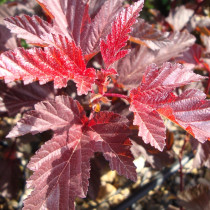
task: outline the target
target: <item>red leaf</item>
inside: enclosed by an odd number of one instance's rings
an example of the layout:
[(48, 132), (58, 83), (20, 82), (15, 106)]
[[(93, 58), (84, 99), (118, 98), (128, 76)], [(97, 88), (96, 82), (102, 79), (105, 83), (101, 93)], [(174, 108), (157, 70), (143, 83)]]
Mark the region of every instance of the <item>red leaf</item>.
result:
[(113, 63), (123, 57), (128, 53), (128, 50), (121, 50), (125, 45), (126, 47), (126, 42), (129, 38), (128, 34), (132, 31), (131, 30), (132, 25), (136, 22), (136, 19), (143, 6), (143, 0), (139, 0), (139, 1), (130, 6), (126, 8), (117, 16), (115, 21), (113, 22), (112, 27), (111, 33), (107, 36), (106, 41), (102, 40), (100, 44), (101, 48), (101, 52), (102, 56), (107, 68)]
[(111, 30), (111, 24), (114, 19), (121, 9), (122, 7), (122, 0), (107, 0), (103, 5), (100, 10), (94, 18), (90, 24), (86, 25), (86, 29), (82, 32), (81, 37), (81, 42), (80, 44), (83, 51), (85, 55), (92, 54), (96, 53), (100, 51), (99, 42), (100, 44), (100, 39), (104, 39)]
[(203, 92), (195, 89), (190, 89), (188, 90), (187, 90), (179, 96), (177, 97), (175, 101), (168, 104), (158, 109), (158, 112), (176, 123), (182, 127), (191, 134), (202, 143), (203, 143), (208, 139), (210, 139), (210, 130), (209, 132), (210, 124), (210, 100), (205, 100), (206, 96)]
[(44, 84), (48, 82), (53, 80), (55, 88), (61, 88), (66, 86), (69, 79), (74, 79), (77, 84), (78, 90), (78, 95), (87, 94), (91, 87), (94, 82), (96, 75), (95, 71), (92, 67), (87, 69), (83, 58), (81, 49), (76, 46), (74, 42), (70, 42), (66, 37), (56, 36), (50, 37), (55, 40), (57, 44), (57, 47), (45, 47), (44, 50), (37, 48), (26, 50), (22, 48), (17, 49), (13, 51), (9, 51), (0, 55), (0, 77), (4, 78), (6, 82), (9, 82), (21, 79), (26, 84), (30, 83), (36, 80), (39, 80), (40, 84)]
[(93, 148), (91, 142), (88, 137), (82, 134), (81, 125), (72, 124), (70, 128), (66, 128), (62, 133), (54, 135), (53, 139), (52, 139), (45, 144), (31, 160), (28, 166), (31, 170), (35, 171), (27, 183), (27, 187), (35, 189), (34, 190), (24, 203), (24, 209), (39, 209), (44, 207), (48, 209), (56, 208), (57, 209), (67, 209), (65, 208), (74, 209), (74, 204), (73, 200), (77, 197), (85, 198), (87, 192), (90, 166), (89, 160), (93, 155)]
[(202, 76), (194, 74), (191, 70), (184, 68), (179, 64), (175, 64), (165, 63), (160, 69), (154, 64), (149, 66), (146, 71), (141, 84), (137, 89), (131, 89), (130, 94), (131, 102), (130, 111), (134, 112), (134, 125), (139, 125), (139, 134), (143, 139), (145, 143), (149, 143), (153, 146), (161, 151), (163, 150), (165, 143), (165, 127), (160, 116), (157, 111), (158, 107), (163, 107), (164, 104), (168, 104), (176, 99), (172, 92), (174, 88), (187, 84), (193, 81), (197, 81), (203, 78)]
[(161, 151), (163, 151), (164, 146), (166, 145), (165, 140), (166, 130), (164, 125), (162, 119), (157, 112), (153, 111), (145, 106), (144, 104), (139, 103), (137, 101), (133, 102), (130, 108), (130, 111), (134, 112), (135, 117), (133, 123), (134, 125), (138, 125), (139, 129), (139, 131), (138, 135), (142, 137), (143, 141), (147, 144), (149, 143), (153, 146)]
[(110, 163), (110, 167), (117, 170), (119, 174), (124, 175), (132, 180), (136, 180), (136, 176), (135, 167), (133, 163), (133, 157), (129, 151), (130, 147), (127, 143), (127, 137), (130, 129), (127, 126), (128, 120), (120, 115), (109, 112), (102, 112), (94, 116), (89, 122), (81, 105), (76, 101), (68, 97), (62, 96), (58, 96), (54, 100), (42, 102), (35, 105), (35, 110), (29, 112), (18, 122), (16, 126), (7, 137), (12, 137), (22, 135), (29, 133), (33, 134), (51, 129), (55, 132), (52, 139), (45, 143), (32, 159), (29, 164), (29, 168), (35, 172), (28, 182), (28, 187), (34, 189), (32, 193), (23, 204), (25, 209), (53, 208), (60, 209), (66, 209), (66, 206), (74, 210), (74, 201), (75, 197), (85, 197), (87, 192), (90, 167), (90, 159), (95, 152), (102, 152), (104, 156)]

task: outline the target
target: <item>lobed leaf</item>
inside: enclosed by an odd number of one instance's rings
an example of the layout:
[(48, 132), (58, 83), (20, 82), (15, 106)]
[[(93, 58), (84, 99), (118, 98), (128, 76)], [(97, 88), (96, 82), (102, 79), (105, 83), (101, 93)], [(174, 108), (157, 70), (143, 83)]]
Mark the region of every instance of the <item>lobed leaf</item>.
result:
[[(39, 133), (52, 129), (54, 131), (56, 131), (67, 126), (72, 123), (78, 124), (82, 124), (82, 121), (87, 121), (84, 110), (83, 109), (79, 103), (78, 101), (74, 102), (72, 98), (62, 96), (58, 96), (53, 100), (43, 101), (35, 105), (35, 110), (30, 111), (25, 114), (24, 117), (17, 124), (9, 134), (8, 137), (10, 138), (24, 135), (28, 133), (36, 134)], [(60, 111), (63, 110), (62, 112)]]
[(80, 104), (69, 97), (63, 96), (57, 96), (54, 100), (42, 102), (35, 105), (35, 110), (29, 112), (19, 121), (14, 129), (10, 133), (7, 137), (13, 137), (30, 133), (34, 134), (51, 129), (55, 132), (52, 139), (45, 143), (31, 160), (28, 167), (35, 172), (28, 181), (27, 186), (34, 190), (24, 203), (24, 209), (38, 209), (43, 208), (52, 209), (66, 209), (67, 207), (74, 210), (74, 200), (77, 196), (82, 198), (86, 196), (88, 187), (88, 181), (90, 174), (90, 158), (93, 157), (94, 152), (102, 152), (104, 156), (110, 163), (110, 167), (115, 170), (120, 174), (135, 181), (136, 177), (135, 167), (133, 163), (133, 157), (129, 151), (131, 143), (128, 138), (129, 130), (127, 126), (128, 120), (120, 115), (109, 112), (101, 112), (97, 114), (90, 120), (88, 120), (83, 109)]
[(141, 83), (139, 87), (130, 91), (130, 96), (131, 100), (130, 111), (134, 112), (134, 120), (133, 124), (139, 126), (139, 136), (141, 136), (145, 143), (149, 143), (156, 148), (162, 151), (165, 145), (165, 127), (159, 114), (157, 114), (161, 112), (157, 109), (159, 108), (164, 111), (165, 109), (164, 105), (169, 104), (175, 100), (175, 96), (172, 92), (175, 88), (189, 83), (194, 81), (198, 81), (204, 77), (194, 74), (191, 70), (184, 68), (181, 64), (176, 64), (164, 63), (160, 69), (154, 64), (149, 66), (146, 71)]
[(61, 133), (56, 135), (43, 146), (31, 160), (28, 166), (31, 170), (35, 171), (28, 181), (26, 186), (34, 189), (31, 195), (24, 201), (24, 209), (38, 209), (43, 208), (52, 209), (74, 209), (74, 201), (75, 197), (85, 198), (87, 192), (90, 167), (89, 159), (93, 156), (93, 148), (91, 142), (88, 137), (82, 134), (81, 125), (73, 125), (66, 129)]
[(145, 106), (146, 105), (138, 102), (139, 101), (134, 101), (131, 106), (129, 110), (133, 112), (135, 117), (134, 118), (133, 124), (138, 126), (139, 130), (138, 135), (142, 137), (143, 141), (147, 144), (149, 143), (156, 148), (162, 152), (165, 145), (165, 143), (166, 129), (163, 123), (162, 119), (157, 112), (153, 111), (152, 109)]
[(126, 118), (118, 114), (115, 114), (111, 112), (100, 112), (91, 120), (90, 120), (88, 125), (90, 131), (88, 131), (89, 136), (95, 141), (95, 147), (98, 152), (102, 152), (105, 158), (105, 159), (109, 161), (110, 167), (112, 170), (116, 170), (119, 174), (124, 176), (136, 182), (136, 174), (135, 167), (133, 163), (133, 157), (130, 151), (131, 141), (126, 137), (130, 134), (128, 126), (127, 128), (128, 121)]
[(57, 43), (58, 47), (45, 47), (43, 51), (41, 48), (36, 48), (25, 50), (23, 48), (19, 48), (13, 51), (9, 51), (4, 53), (0, 55), (0, 77), (4, 78), (5, 82), (9, 82), (17, 80), (23, 80), (25, 85), (37, 80), (43, 85), (49, 81), (54, 81), (55, 88), (61, 88), (66, 86), (68, 80), (73, 79), (77, 83), (78, 91), (78, 95), (87, 94), (90, 89), (91, 91), (96, 75), (94, 68), (86, 68), (85, 62), (80, 48), (76, 46), (74, 42), (70, 42), (66, 37), (56, 36), (51, 36)]
[(159, 66), (163, 63), (170, 60), (172, 58), (180, 56), (180, 52), (181, 53), (187, 50), (190, 46), (194, 44), (195, 40), (194, 36), (186, 32), (177, 32), (173, 33), (168, 37), (169, 41), (166, 46), (159, 49), (160, 50), (153, 51), (144, 46), (140, 46), (140, 48), (136, 48), (132, 50), (130, 54), (129, 54), (124, 58), (120, 60), (115, 63), (115, 68), (117, 69), (119, 76), (117, 79), (118, 83), (122, 84), (128, 89), (136, 87), (140, 84), (143, 75), (147, 66), (153, 63), (154, 63)]
[(116, 18), (112, 25), (111, 33), (107, 36), (106, 41), (105, 40), (101, 40), (100, 46), (101, 48), (101, 52), (102, 56), (107, 68), (113, 63), (123, 57), (128, 53), (128, 50), (120, 50), (126, 45), (126, 41), (127, 41), (129, 37), (128, 35), (131, 31), (132, 24), (133, 25), (136, 21), (136, 19), (143, 6), (143, 0), (138, 1), (132, 5), (124, 9), (123, 10)]
[(188, 50), (195, 42), (195, 36), (192, 35), (186, 31), (182, 32), (173, 32), (168, 38), (170, 42), (169, 43), (166, 47), (161, 48), (158, 54), (158, 55), (153, 62), (157, 64), (161, 64), (167, 60), (167, 61), (172, 58), (174, 58), (180, 56), (180, 54)]
[(122, 0), (107, 0), (102, 6), (101, 8), (90, 24), (87, 24), (85, 29), (84, 30), (81, 35), (81, 40), (80, 44), (84, 54), (87, 55), (96, 53), (100, 51), (99, 42), (100, 44), (100, 39), (104, 39), (111, 30), (111, 24), (115, 18), (117, 14), (121, 11), (122, 5)]
[(168, 118), (182, 127), (191, 134), (198, 140), (202, 143), (203, 143), (208, 139), (210, 139), (210, 134), (209, 130), (210, 124), (210, 102), (209, 100), (205, 100), (206, 96), (203, 92), (195, 89), (189, 89), (184, 92), (179, 96), (172, 102), (158, 109), (158, 112)]

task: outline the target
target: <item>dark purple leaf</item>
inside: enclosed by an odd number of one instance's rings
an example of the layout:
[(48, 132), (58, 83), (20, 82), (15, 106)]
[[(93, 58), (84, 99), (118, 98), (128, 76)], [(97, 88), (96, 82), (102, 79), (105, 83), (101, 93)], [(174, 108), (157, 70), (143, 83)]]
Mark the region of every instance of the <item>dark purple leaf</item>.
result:
[(140, 46), (140, 48), (138, 48), (132, 49), (131, 53), (129, 54), (124, 58), (120, 60), (115, 63), (115, 68), (116, 68), (119, 75), (117, 79), (117, 81), (128, 89), (136, 87), (140, 84), (142, 77), (148, 65), (154, 63), (159, 66), (163, 63), (170, 60), (170, 59), (178, 56), (183, 52), (187, 50), (195, 41), (195, 37), (188, 33), (184, 32), (180, 33), (181, 32), (177, 32), (172, 34), (168, 37), (169, 41), (166, 46), (159, 49), (160, 50), (153, 51), (144, 46)]
[(195, 155), (193, 165), (194, 167), (199, 168), (203, 166), (205, 166), (209, 168), (210, 168), (210, 141), (207, 141), (203, 143), (201, 143), (197, 141), (193, 138), (191, 140), (192, 147), (195, 152), (196, 152)]
[(209, 210), (210, 208), (210, 199), (209, 201), (210, 193), (210, 186), (208, 185), (199, 184), (199, 185), (193, 187), (189, 189), (187, 189), (183, 192), (178, 195), (179, 200), (178, 200), (180, 205), (187, 209), (200, 210)]
[(0, 190), (1, 196), (3, 196), (6, 198), (13, 199), (17, 199), (18, 194), (21, 189), (21, 182), (22, 172), (20, 168), (20, 161), (17, 159), (9, 158), (5, 158), (7, 159), (0, 159)]
[(109, 112), (101, 112), (97, 114), (90, 120), (88, 120), (83, 109), (79, 103), (68, 97), (64, 96), (57, 96), (54, 100), (42, 102), (35, 105), (35, 110), (29, 112), (19, 121), (14, 129), (10, 133), (7, 137), (13, 137), (23, 135), (29, 133), (36, 134), (50, 129), (54, 131), (54, 135), (52, 139), (45, 143), (31, 160), (28, 167), (35, 172), (28, 181), (28, 187), (34, 190), (24, 203), (25, 209), (49, 208), (66, 209), (67, 206), (72, 209), (74, 208), (74, 199), (78, 197), (85, 198), (88, 187), (88, 181), (90, 174), (90, 164), (89, 160), (93, 157), (94, 152), (102, 152), (106, 160), (108, 160), (112, 170), (116, 170), (119, 174), (136, 181), (136, 175), (135, 167), (133, 163), (133, 157), (130, 151), (130, 142), (128, 138), (129, 130), (127, 126), (128, 120), (120, 115)]
[(131, 136), (130, 137), (132, 140), (132, 144), (131, 151), (135, 158), (138, 158), (141, 154), (149, 164), (154, 168), (158, 170), (159, 170), (168, 165), (169, 164), (173, 163), (174, 159), (173, 154), (171, 151), (167, 151), (165, 148), (161, 153), (159, 150), (155, 149), (151, 146), (149, 144), (145, 144), (143, 140), (137, 134), (137, 132), (133, 132)]
[(13, 115), (17, 114), (18, 112), (22, 112), (29, 109), (33, 108), (34, 104), (35, 104), (40, 101), (48, 99), (53, 99), (55, 95), (55, 91), (52, 83), (49, 83), (41, 86), (36, 82), (33, 83), (28, 85), (18, 84), (18, 83), (11, 86), (11, 85), (4, 88), (0, 89), (1, 102), (0, 103), (0, 110), (2, 110), (1, 106), (2, 107), (5, 107), (5, 111), (7, 111), (10, 116)]
[(158, 50), (163, 47), (164, 47), (168, 44), (169, 40), (168, 37), (169, 33), (162, 33), (156, 29), (151, 25), (145, 22), (146, 21), (142, 19), (138, 19), (138, 23), (133, 26), (134, 29), (133, 30), (131, 33), (130, 41), (132, 41), (136, 43), (145, 45), (149, 47), (150, 49), (154, 50)]

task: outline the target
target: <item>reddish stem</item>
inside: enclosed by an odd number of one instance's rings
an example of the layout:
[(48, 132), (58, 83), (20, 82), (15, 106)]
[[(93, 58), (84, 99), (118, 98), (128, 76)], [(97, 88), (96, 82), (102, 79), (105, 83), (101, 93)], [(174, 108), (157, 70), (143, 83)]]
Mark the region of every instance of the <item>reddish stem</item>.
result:
[(130, 97), (125, 95), (114, 93), (104, 93), (103, 96), (108, 97), (116, 97), (126, 99), (128, 101), (130, 101)]
[[(183, 167), (181, 162), (183, 157), (183, 154), (186, 144), (189, 140), (189, 133), (187, 133), (185, 138), (184, 141), (183, 145), (179, 153), (179, 157), (180, 171), (180, 191), (182, 192), (184, 190), (184, 186), (183, 173)], [(184, 207), (180, 206), (180, 210), (183, 210), (183, 208)]]

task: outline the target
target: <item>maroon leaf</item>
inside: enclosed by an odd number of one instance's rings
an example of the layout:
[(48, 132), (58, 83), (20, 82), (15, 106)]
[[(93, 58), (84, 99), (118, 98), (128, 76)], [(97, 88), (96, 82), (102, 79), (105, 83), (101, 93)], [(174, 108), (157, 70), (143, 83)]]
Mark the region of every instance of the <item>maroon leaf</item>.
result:
[(113, 22), (112, 27), (111, 33), (107, 36), (106, 41), (102, 40), (100, 44), (102, 56), (107, 68), (113, 63), (123, 57), (128, 53), (128, 50), (121, 50), (121, 48), (125, 46), (127, 41), (129, 37), (128, 35), (131, 31), (132, 24), (133, 25), (136, 21), (136, 19), (143, 6), (143, 0), (139, 0), (139, 1), (130, 6), (126, 8), (117, 16), (115, 21)]
[(168, 37), (169, 33), (162, 33), (156, 29), (151, 25), (147, 23), (142, 19), (138, 19), (138, 23), (133, 26), (134, 29), (133, 30), (131, 33), (130, 41), (140, 44), (143, 44), (147, 46), (153, 50), (158, 50), (163, 47), (166, 46), (169, 41)]
[(136, 180), (136, 173), (135, 168), (133, 164), (133, 157), (129, 149), (131, 145), (130, 141), (127, 137), (130, 132), (127, 126), (128, 120), (120, 115), (109, 112), (100, 112), (89, 122), (88, 126), (90, 127), (90, 131), (88, 131), (89, 136), (96, 142), (95, 144), (96, 150), (103, 153), (105, 159), (109, 161), (111, 169), (116, 171), (121, 175), (123, 175), (130, 179), (134, 181)]
[(13, 134), (21, 135), (29, 132), (33, 133), (41, 132), (50, 129), (54, 130), (54, 137), (44, 145), (30, 161), (29, 168), (35, 172), (28, 183), (28, 187), (35, 189), (24, 204), (25, 209), (29, 208), (34, 209), (45, 207), (49, 209), (52, 208), (66, 209), (67, 205), (72, 210), (74, 205), (73, 201), (76, 196), (84, 197), (87, 191), (90, 166), (88, 161), (93, 154), (93, 147), (91, 147), (91, 142), (88, 137), (82, 133), (82, 121), (87, 121), (85, 113), (79, 103), (67, 97), (58, 97), (53, 101), (42, 102), (34, 106), (36, 111), (32, 111), (21, 120), (19, 128)]
[(177, 32), (172, 34), (168, 37), (169, 41), (166, 46), (159, 49), (160, 50), (153, 51), (144, 46), (141, 46), (140, 49), (137, 48), (131, 51), (131, 53), (129, 54), (124, 58), (116, 62), (115, 67), (117, 69), (119, 76), (117, 80), (120, 84), (122, 84), (127, 88), (132, 88), (136, 87), (140, 84), (143, 74), (145, 70), (148, 65), (154, 63), (159, 66), (163, 64), (162, 63), (167, 61), (174, 57), (175, 57), (179, 56), (182, 52), (186, 51), (195, 41), (195, 37), (188, 33), (184, 32), (181, 33)]
[(14, 49), (17, 47), (16, 36), (12, 34), (11, 33), (9, 29), (5, 27), (4, 19), (9, 17), (12, 16), (19, 15), (25, 13), (29, 14), (30, 15), (34, 14), (34, 9), (37, 4), (35, 0), (32, 0), (28, 1), (19, 1), (14, 4), (1, 4), (0, 9), (0, 51), (4, 51), (10, 49)]
[[(81, 124), (82, 127), (82, 121), (87, 121), (87, 118), (83, 109), (79, 103), (78, 101), (74, 102), (71, 98), (63, 96), (57, 96), (54, 100), (44, 101), (36, 104), (35, 106), (35, 110), (30, 111), (25, 114), (24, 118), (20, 120), (17, 124), (9, 134), (8, 137), (12, 137), (24, 135), (28, 133), (37, 134), (35, 133), (40, 133), (47, 130), (51, 130), (56, 131), (67, 126), (71, 125), (71, 121), (76, 124)], [(60, 111), (63, 110), (63, 112)]]
[[(33, 105), (40, 101), (47, 99), (53, 99), (55, 95), (54, 89), (52, 83), (51, 83), (41, 86), (37, 83), (31, 83), (33, 84), (26, 85), (20, 84), (16, 84), (11, 87), (6, 87), (1, 89), (0, 92), (2, 102), (2, 106), (6, 107), (5, 108), (5, 112), (6, 110), (10, 116), (19, 113), (17, 112), (22, 112), (29, 109), (33, 107)], [(0, 108), (1, 106), (1, 101), (0, 103)], [(0, 110), (2, 110), (1, 107)]]
[(189, 50), (184, 52), (183, 55), (177, 58), (176, 57), (176, 61), (182, 63), (193, 64), (193, 66), (199, 66), (201, 64), (201, 60), (200, 60), (202, 55), (203, 49), (200, 45), (196, 44), (195, 44), (189, 48)]
[(102, 6), (107, 0), (93, 0), (91, 1), (90, 1), (89, 5), (89, 9), (90, 17), (92, 18), (96, 17), (95, 16), (100, 10)]
[(52, 44), (51, 39), (50, 41), (48, 37), (50, 33), (58, 34), (57, 33), (57, 32), (53, 27), (52, 25), (43, 20), (37, 16), (29, 17), (31, 16), (24, 15), (20, 17), (19, 16), (7, 18), (5, 19), (5, 23), (7, 26), (11, 31), (12, 32), (17, 34), (17, 37), (22, 38), (27, 40), (31, 43), (43, 45), (50, 44)]
[(130, 142), (127, 138), (129, 129), (126, 124), (128, 123), (127, 119), (117, 114), (110, 112), (101, 112), (93, 117), (89, 122), (82, 107), (79, 103), (68, 97), (62, 96), (57, 96), (54, 101), (47, 101), (39, 103), (35, 106), (35, 110), (29, 112), (24, 117), (11, 132), (7, 137), (12, 137), (22, 135), (29, 133), (35, 134), (41, 132), (51, 129), (55, 132), (52, 139), (45, 143), (37, 153), (31, 160), (28, 167), (35, 172), (28, 182), (28, 187), (34, 190), (24, 204), (25, 209), (49, 208), (66, 209), (67, 205), (71, 209), (73, 209), (75, 197), (85, 197), (87, 192), (90, 167), (89, 161), (94, 152), (103, 152), (104, 157), (110, 162), (110, 167), (117, 170), (119, 174), (125, 175), (129, 179), (136, 180), (136, 174), (132, 156), (129, 150), (130, 146)]
[(199, 184), (186, 190), (178, 195), (179, 200), (178, 201), (180, 205), (187, 209), (202, 210), (208, 210), (210, 207), (210, 202), (209, 198), (210, 194), (210, 187), (209, 185)]
[(177, 87), (187, 84), (193, 81), (198, 81), (204, 77), (194, 74), (191, 70), (184, 68), (179, 64), (175, 64), (165, 63), (160, 69), (154, 64), (149, 66), (146, 71), (141, 84), (137, 89), (131, 89), (130, 94), (131, 102), (130, 111), (134, 112), (134, 120), (133, 124), (138, 125), (139, 129), (139, 133), (138, 135), (142, 137), (145, 143), (149, 143), (156, 148), (162, 151), (165, 145), (165, 127), (160, 116), (157, 111), (158, 108), (175, 100), (175, 96), (172, 94), (172, 90)]
[(152, 59), (154, 59), (154, 54), (151, 50), (144, 46), (140, 46), (140, 50), (139, 48), (132, 49), (130, 53), (123, 58), (119, 60), (114, 63), (115, 68), (117, 71), (119, 76), (117, 78), (117, 82), (122, 85), (126, 88), (128, 89), (136, 87), (140, 84), (142, 77), (147, 66), (152, 63)]
[(44, 10), (50, 15), (54, 22), (54, 26), (57, 26), (63, 34), (64, 35), (70, 39), (70, 37), (74, 40), (77, 45), (79, 45), (80, 41), (80, 33), (85, 20), (84, 21), (84, 16), (87, 15), (88, 1), (89, 0), (70, 0), (72, 1), (64, 0), (60, 0), (62, 1), (56, 0), (52, 0), (50, 4), (47, 0), (37, 0)]
[(133, 123), (134, 125), (138, 125), (139, 129), (139, 131), (138, 135), (142, 137), (143, 141), (147, 144), (149, 143), (153, 146), (161, 151), (162, 151), (165, 145), (165, 140), (166, 130), (164, 125), (162, 119), (157, 112), (154, 111), (150, 108), (148, 108), (143, 104), (137, 101), (133, 102), (130, 108), (130, 111), (134, 112), (135, 117)]
[(28, 188), (34, 188), (33, 192), (24, 203), (24, 209), (38, 209), (44, 207), (49, 209), (53, 208), (60, 209), (66, 209), (66, 206), (73, 210), (74, 206), (73, 200), (77, 197), (85, 197), (87, 192), (90, 166), (89, 160), (93, 155), (93, 148), (90, 139), (86, 136), (82, 134), (81, 125), (72, 125), (60, 134), (57, 134), (40, 149), (36, 156), (32, 158), (28, 167), (35, 172), (31, 177), (27, 184)]
[(6, 198), (13, 199), (17, 199), (18, 194), (21, 188), (21, 184), (20, 179), (21, 181), (22, 172), (20, 168), (20, 165), (19, 160), (15, 159), (8, 158), (6, 159), (0, 159), (0, 190), (1, 196), (3, 196)]
[(130, 136), (132, 143), (131, 151), (135, 158), (138, 158), (140, 155), (144, 157), (147, 162), (154, 168), (159, 170), (168, 165), (174, 162), (174, 159), (171, 151), (167, 151), (165, 148), (161, 153), (159, 150), (155, 149), (151, 146), (149, 144), (145, 144), (143, 140), (142, 142), (142, 138), (139, 137), (136, 132), (133, 132), (131, 136)]
[(172, 33), (169, 37), (168, 36), (169, 42), (166, 46), (166, 47), (161, 48), (159, 52), (156, 54), (159, 55), (155, 57), (154, 63), (162, 64), (163, 62), (167, 61), (172, 58), (174, 58), (178, 56), (183, 52), (184, 52), (189, 49), (189, 47), (193, 45), (195, 41), (196, 40), (194, 36), (189, 33), (185, 31), (186, 32), (176, 32)]
[(210, 141), (207, 141), (203, 143), (201, 143), (197, 141), (194, 140), (196, 139), (192, 139), (191, 142), (193, 148), (196, 152), (194, 159), (193, 164), (194, 167), (199, 168), (203, 166), (205, 166), (209, 168), (210, 168), (210, 152), (209, 154), (210, 148)]
[(87, 25), (81, 36), (81, 42), (80, 44), (84, 54), (87, 55), (96, 53), (100, 51), (99, 42), (100, 44), (100, 39), (104, 39), (109, 32), (110, 34), (111, 28), (111, 24), (116, 16), (118, 14), (122, 7), (122, 0), (107, 0), (103, 5), (100, 10), (94, 18), (91, 23)]
[[(43, 50), (40, 48), (36, 48), (25, 50), (23, 48), (19, 48), (15, 50), (4, 53), (0, 55), (0, 77), (4, 78), (6, 82), (10, 82), (16, 80), (22, 79), (25, 85), (39, 79), (40, 84), (44, 84), (48, 82), (53, 80), (55, 88), (61, 88), (66, 86), (68, 80), (73, 79), (77, 83), (78, 91), (78, 95), (87, 94), (90, 89), (91, 91), (96, 75), (94, 68), (86, 68), (85, 62), (80, 48), (76, 46), (74, 42), (70, 42), (66, 37), (56, 36), (52, 36), (52, 39), (55, 39), (59, 48), (55, 47), (47, 47)], [(61, 46), (63, 47), (61, 51)]]
[(0, 25), (0, 53), (5, 51), (9, 49), (15, 49), (17, 46), (16, 40), (14, 36), (12, 36), (9, 30), (10, 29), (7, 29), (4, 25)]
[(101, 174), (100, 172), (101, 172), (102, 167), (100, 167), (101, 163), (99, 159), (98, 161), (95, 157), (94, 159), (91, 159), (90, 162), (91, 165), (90, 176), (88, 190), (88, 196), (93, 200), (95, 200), (98, 194), (101, 184), (100, 178)]

